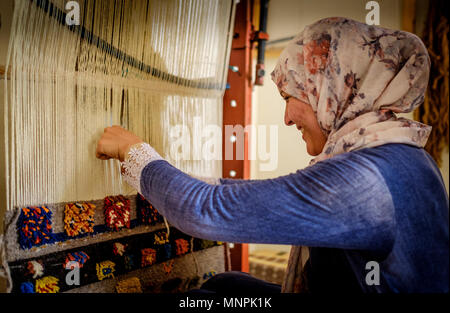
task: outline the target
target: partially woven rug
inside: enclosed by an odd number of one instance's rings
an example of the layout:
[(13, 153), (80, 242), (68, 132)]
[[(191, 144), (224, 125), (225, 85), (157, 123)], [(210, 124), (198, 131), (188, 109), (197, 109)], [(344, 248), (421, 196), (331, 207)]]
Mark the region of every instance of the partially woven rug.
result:
[(9, 279), (8, 291), (16, 293), (91, 292), (95, 293), (130, 292), (167, 293), (182, 292), (198, 287), (206, 280), (217, 273), (225, 271), (225, 246), (220, 242), (204, 240), (192, 237), (165, 223), (162, 217), (152, 205), (139, 195), (129, 197), (119, 196), (86, 202), (51, 204), (39, 207), (28, 207), (7, 211), (5, 215), (5, 233), (2, 237), (2, 273)]

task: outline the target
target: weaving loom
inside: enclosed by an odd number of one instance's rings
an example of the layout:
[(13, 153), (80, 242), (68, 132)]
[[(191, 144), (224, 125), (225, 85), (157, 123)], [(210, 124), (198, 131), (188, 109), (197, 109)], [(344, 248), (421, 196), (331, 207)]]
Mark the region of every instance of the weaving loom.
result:
[[(193, 238), (168, 225), (151, 205), (121, 180), (119, 163), (113, 160), (101, 161), (95, 158), (95, 144), (106, 126), (122, 125), (150, 144), (174, 166), (190, 174), (213, 177), (221, 176), (221, 161), (197, 158), (191, 154), (188, 160), (179, 158), (171, 146), (171, 131), (176, 127), (187, 128), (192, 133), (209, 125), (222, 125), (222, 98), (225, 89), (235, 5), (233, 0), (100, 0), (79, 0), (80, 25), (66, 25), (66, 0), (15, 0), (5, 79), (5, 119), (7, 198), (3, 242), (3, 272), (9, 279), (8, 292), (177, 292), (195, 287), (215, 273), (225, 271), (223, 243)], [(66, 267), (69, 261), (78, 261), (81, 278), (80, 284), (68, 285), (64, 280), (71, 267)]]

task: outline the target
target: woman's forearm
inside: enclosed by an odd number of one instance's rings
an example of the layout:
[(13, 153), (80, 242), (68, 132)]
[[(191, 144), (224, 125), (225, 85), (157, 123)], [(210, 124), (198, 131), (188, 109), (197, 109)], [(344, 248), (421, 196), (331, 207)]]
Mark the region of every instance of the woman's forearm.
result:
[[(355, 183), (342, 184), (342, 178), (338, 171), (341, 166), (321, 164), (317, 170), (309, 169), (275, 179), (260, 180), (235, 184), (213, 185), (192, 177), (175, 168), (165, 161), (148, 153), (150, 161), (137, 167), (142, 169), (139, 175), (130, 176), (125, 174), (125, 179), (149, 200), (168, 221), (183, 232), (200, 238), (230, 242), (265, 243), (319, 246), (353, 249), (376, 249), (390, 245), (385, 243), (392, 238), (393, 207), (389, 197), (373, 197), (374, 191), (384, 195), (388, 192), (383, 184), (378, 184), (378, 177), (374, 177), (374, 185), (367, 186), (373, 194), (368, 198), (367, 193), (355, 194), (353, 186), (369, 174), (374, 172), (370, 169), (354, 174)], [(138, 153), (139, 159), (146, 153)], [(334, 200), (330, 201), (330, 193)]]

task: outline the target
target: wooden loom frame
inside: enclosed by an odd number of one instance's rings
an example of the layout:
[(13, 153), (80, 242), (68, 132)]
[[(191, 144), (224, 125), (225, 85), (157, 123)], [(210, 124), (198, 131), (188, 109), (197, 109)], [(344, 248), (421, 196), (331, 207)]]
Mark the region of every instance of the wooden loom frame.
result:
[[(253, 28), (252, 24), (253, 14), (253, 0), (241, 0), (236, 6), (234, 33), (231, 49), (228, 74), (228, 86), (223, 98), (223, 108), (222, 157), (222, 178), (250, 179), (250, 162), (249, 158), (250, 150), (250, 139), (247, 133), (244, 134), (244, 159), (239, 161), (236, 157), (236, 142), (233, 143), (233, 160), (225, 160), (225, 151), (226, 141), (231, 139), (225, 137), (225, 125), (241, 125), (244, 127), (251, 124), (252, 96), (252, 48)], [(226, 259), (226, 268), (230, 268), (235, 271), (249, 272), (249, 249), (248, 244), (234, 244), (234, 247), (230, 247), (230, 259), (231, 264), (228, 264)], [(235, 172), (235, 175), (230, 175), (231, 170)], [(231, 70), (231, 67), (237, 67), (237, 69)]]
[[(224, 154), (225, 148), (225, 141), (230, 139), (225, 137), (225, 125), (239, 125), (246, 126), (251, 124), (251, 119), (252, 73), (252, 45), (254, 32), (252, 22), (253, 16), (254, 0), (242, 0), (236, 4), (235, 11), (235, 18), (234, 33), (229, 61), (230, 66), (237, 66), (238, 70), (234, 71), (229, 70), (228, 77), (229, 84), (223, 98), (223, 164), (222, 173), (224, 178), (237, 178), (250, 179), (250, 164), (249, 155), (250, 147), (248, 134), (246, 133), (244, 139), (244, 160), (237, 160), (235, 152), (233, 160), (226, 160)], [(232, 249), (228, 244), (225, 250), (225, 268), (245, 272), (249, 272), (249, 261), (248, 244), (235, 244)], [(147, 72), (152, 73), (152, 69), (145, 66), (145, 64), (136, 64), (135, 60), (121, 53), (120, 57), (126, 60), (129, 64)], [(107, 44), (98, 38), (94, 38), (88, 31), (75, 29), (70, 29), (86, 36), (89, 41), (94, 41), (103, 45)], [(5, 68), (0, 65), (0, 77), (9, 79), (9, 70), (7, 74)], [(41, 3), (41, 7), (44, 2), (45, 11), (52, 8), (49, 8), (50, 1), (45, 0)], [(200, 87), (213, 88), (214, 90), (218, 86), (202, 86), (200, 81)], [(229, 172), (234, 170), (236, 174), (232, 177)], [(232, 100), (236, 102), (236, 106), (230, 106)], [(65, 15), (63, 11), (59, 19), (62, 20)], [(230, 248), (230, 255), (227, 255), (227, 248)], [(236, 142), (232, 146), (236, 151)], [(110, 49), (112, 52), (119, 53)]]

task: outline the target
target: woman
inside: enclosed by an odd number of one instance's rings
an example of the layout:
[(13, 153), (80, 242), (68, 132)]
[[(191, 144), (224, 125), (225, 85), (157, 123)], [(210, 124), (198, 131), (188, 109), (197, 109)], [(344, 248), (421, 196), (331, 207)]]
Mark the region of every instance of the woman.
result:
[[(448, 272), (449, 268), (448, 199), (440, 173), (435, 163), (423, 149), (430, 132), (430, 127), (411, 120), (396, 117), (395, 113), (410, 112), (423, 102), (428, 81), (430, 62), (426, 49), (419, 38), (409, 33), (370, 26), (344, 18), (328, 18), (308, 26), (283, 51), (271, 76), (286, 102), (285, 124), (296, 126), (303, 134), (308, 153), (316, 157), (310, 166), (293, 174), (273, 179), (251, 181), (222, 179), (215, 184), (209, 184), (185, 174), (170, 165), (150, 146), (134, 135), (117, 126), (106, 129), (98, 144), (97, 155), (100, 159), (116, 158), (122, 161), (123, 177), (150, 201), (176, 227), (192, 236), (229, 242), (268, 243), (293, 245), (283, 287), (284, 292), (308, 291), (313, 292), (337, 291), (378, 292), (448, 292)], [(277, 291), (276, 287), (244, 276), (231, 279), (263, 290)], [(300, 246), (309, 246), (309, 262), (302, 268)], [(227, 276), (219, 276), (205, 283), (217, 289)], [(379, 280), (376, 274), (379, 265)]]

